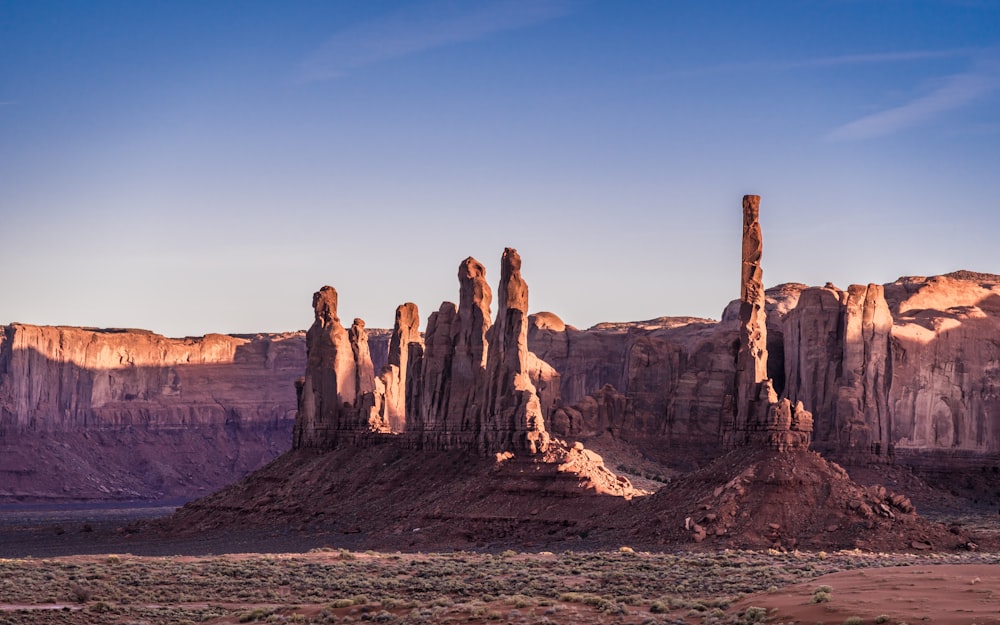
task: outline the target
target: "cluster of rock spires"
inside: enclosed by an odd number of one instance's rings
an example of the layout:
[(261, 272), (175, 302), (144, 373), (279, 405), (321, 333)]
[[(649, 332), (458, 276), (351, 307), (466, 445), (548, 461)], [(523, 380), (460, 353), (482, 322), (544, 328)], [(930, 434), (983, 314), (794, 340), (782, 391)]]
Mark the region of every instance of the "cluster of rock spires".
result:
[(337, 317), (337, 292), (327, 285), (314, 294), (315, 321), (307, 334), (307, 373), (297, 384), (299, 408), (292, 447), (330, 448), (341, 444), (364, 444), (391, 439), (409, 447), (434, 450), (467, 449), (486, 454), (510, 451), (535, 453), (544, 452), (549, 444), (541, 402), (530, 372), (551, 383), (557, 374), (527, 350), (528, 311), (528, 288), (520, 273), (521, 260), (515, 249), (507, 248), (502, 255), (497, 317), (492, 326), (490, 319), (491, 291), (486, 281), (484, 266), (470, 256), (459, 266), (460, 305), (446, 302), (430, 316), (424, 338), (420, 339), (417, 307), (409, 302), (398, 307), (386, 365), (376, 377), (362, 319), (356, 319), (348, 332)]
[[(313, 295), (315, 320), (307, 335), (308, 367), (298, 386), (299, 410), (292, 446), (328, 448), (342, 443), (365, 444), (388, 435), (410, 447), (439, 450), (466, 449), (486, 454), (510, 451), (544, 452), (551, 439), (544, 422), (558, 404), (559, 373), (528, 349), (528, 288), (521, 275), (521, 260), (515, 249), (507, 248), (502, 255), (496, 323), (490, 324), (491, 293), (482, 264), (470, 257), (459, 265), (460, 305), (445, 301), (428, 319), (426, 336), (421, 340), (417, 307), (409, 302), (398, 307), (386, 365), (376, 377), (362, 320), (356, 319), (348, 332), (337, 317), (337, 292), (327, 285)], [(726, 422), (722, 436), (727, 446), (758, 446), (780, 451), (809, 448), (814, 419), (801, 400), (793, 404), (787, 397), (779, 399), (767, 369), (768, 359), (765, 295), (761, 271), (762, 239), (759, 218), (759, 195), (743, 198), (743, 241), (739, 319), (739, 348), (736, 356), (735, 401), (732, 419)], [(598, 393), (596, 405), (613, 419), (629, 402), (608, 385)], [(532, 377), (548, 390), (543, 404)], [(573, 420), (564, 409), (561, 420)]]
[[(744, 248), (741, 263), (741, 298), (728, 305), (720, 321), (682, 317), (602, 324), (580, 331), (547, 312), (527, 316), (527, 294), (516, 253), (507, 254), (496, 298), (502, 309), (491, 319), (492, 294), (480, 263), (469, 258), (459, 266), (460, 304), (445, 303), (431, 315), (421, 335), (416, 305), (399, 306), (393, 331), (365, 328), (360, 319), (345, 328), (337, 318), (336, 291), (328, 288), (317, 293), (308, 359), (305, 333), (168, 339), (144, 330), (105, 330), (13, 324), (0, 327), (0, 473), (6, 476), (0, 496), (72, 497), (193, 495), (228, 482), (295, 445), (320, 449), (351, 441), (366, 445), (389, 439), (410, 449), (467, 449), (484, 453), (553, 448), (552, 439), (582, 441), (608, 434), (659, 463), (685, 472), (707, 465), (723, 448), (756, 445), (781, 450), (810, 447), (844, 464), (891, 462), (942, 475), (970, 469), (981, 473), (1000, 466), (1000, 276), (963, 271), (936, 277), (905, 277), (887, 284), (812, 287), (790, 283), (762, 290), (757, 198), (744, 199)], [(76, 484), (52, 477), (63, 466), (87, 467)], [(815, 415), (811, 433), (806, 408)], [(307, 375), (294, 387), (308, 360)]]
[(690, 318), (666, 318), (626, 324), (602, 324), (581, 332), (549, 312), (527, 316), (527, 292), (515, 250), (504, 251), (495, 323), (490, 320), (491, 293), (482, 264), (469, 257), (459, 266), (460, 304), (444, 303), (430, 317), (422, 338), (415, 304), (398, 308), (387, 356), (370, 354), (360, 319), (347, 332), (336, 317), (336, 291), (326, 286), (315, 298), (316, 321), (308, 334), (309, 366), (299, 389), (299, 415), (293, 442), (296, 447), (328, 447), (347, 441), (394, 440), (410, 448), (476, 450), (483, 453), (544, 449), (550, 437), (581, 440), (608, 432), (654, 458), (689, 470), (716, 456), (720, 447), (761, 446), (777, 450), (814, 448), (844, 462), (891, 462), (903, 456), (912, 467), (996, 466), (1000, 448), (1000, 356), (1000, 277), (964, 272), (933, 278), (903, 278), (889, 285), (853, 285), (846, 289), (788, 284), (763, 290), (758, 196), (744, 197), (740, 297), (724, 311), (721, 322)]

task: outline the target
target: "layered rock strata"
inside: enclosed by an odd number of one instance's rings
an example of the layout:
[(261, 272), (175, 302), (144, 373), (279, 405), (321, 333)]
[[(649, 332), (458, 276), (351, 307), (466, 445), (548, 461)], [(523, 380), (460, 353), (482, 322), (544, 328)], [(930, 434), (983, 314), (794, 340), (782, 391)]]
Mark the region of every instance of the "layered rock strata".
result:
[(295, 411), (294, 379), (300, 375), (305, 357), (304, 333), (167, 338), (145, 330), (99, 329), (12, 324), (0, 327), (0, 498), (63, 499), (123, 498), (134, 499), (194, 496), (229, 483), (288, 449)]

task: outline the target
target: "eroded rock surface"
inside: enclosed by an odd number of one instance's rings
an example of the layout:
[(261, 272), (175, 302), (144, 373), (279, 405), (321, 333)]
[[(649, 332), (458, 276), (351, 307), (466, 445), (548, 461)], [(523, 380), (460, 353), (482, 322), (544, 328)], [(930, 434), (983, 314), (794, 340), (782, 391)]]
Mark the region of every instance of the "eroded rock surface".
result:
[(396, 433), (403, 432), (406, 424), (406, 387), (411, 345), (422, 345), (423, 341), (419, 329), (419, 316), (417, 306), (412, 303), (405, 303), (396, 308), (394, 327), (388, 348), (387, 363), (382, 369), (380, 375), (384, 396), (382, 403), (383, 408), (380, 416), (383, 428)]
[(496, 322), (487, 334), (489, 346), (484, 383), (482, 425), (480, 436), (480, 449), (487, 452), (494, 452), (508, 449), (536, 453), (545, 451), (550, 440), (545, 428), (541, 403), (529, 375), (529, 359), (527, 343), (528, 317), (528, 287), (521, 275), (521, 258), (513, 248), (506, 248), (501, 259), (501, 276), (498, 294), (499, 303)]
[(725, 433), (725, 442), (731, 446), (757, 446), (782, 451), (808, 449), (813, 429), (813, 417), (800, 400), (794, 404), (787, 398), (779, 398), (772, 379), (768, 378), (768, 358), (765, 299), (760, 262), (762, 254), (762, 239), (759, 221), (759, 196), (748, 195), (743, 197), (743, 241), (739, 322), (739, 342), (736, 366), (736, 409), (733, 423)]
[(294, 380), (301, 375), (306, 352), (303, 333), (167, 338), (145, 330), (99, 329), (12, 324), (0, 327), (0, 499), (153, 499), (204, 494), (246, 474), (289, 448), (295, 409)]
[(363, 320), (355, 319), (349, 332), (344, 328), (338, 316), (338, 296), (334, 287), (324, 286), (312, 296), (315, 319), (306, 336), (307, 360), (305, 376), (297, 385), (298, 407), (293, 440), (293, 447), (331, 447), (342, 441), (356, 441), (370, 432), (385, 429), (379, 416), (382, 398), (377, 396), (374, 369), (369, 350)]

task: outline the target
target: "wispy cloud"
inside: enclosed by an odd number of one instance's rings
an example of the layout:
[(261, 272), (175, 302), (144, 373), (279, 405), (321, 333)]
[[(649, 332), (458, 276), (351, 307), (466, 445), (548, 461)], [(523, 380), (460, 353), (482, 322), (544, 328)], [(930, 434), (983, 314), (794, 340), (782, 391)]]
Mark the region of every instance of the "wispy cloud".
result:
[(571, 7), (567, 0), (493, 0), (463, 3), (430, 2), (418, 5), (337, 33), (300, 62), (296, 71), (296, 78), (302, 82), (322, 81), (340, 77), (358, 68), (448, 45), (476, 40), (496, 32), (522, 28), (568, 14)]
[(972, 71), (955, 74), (945, 79), (934, 89), (899, 106), (865, 116), (836, 128), (826, 136), (828, 140), (837, 141), (863, 140), (889, 135), (919, 125), (950, 111), (966, 106), (1000, 89), (1000, 62), (995, 59), (979, 63)]
[(894, 63), (953, 58), (971, 55), (976, 50), (969, 48), (953, 48), (934, 50), (920, 50), (840, 55), (793, 60), (767, 60), (722, 64), (692, 68), (671, 73), (672, 76), (697, 76), (710, 74), (734, 72), (777, 72), (804, 69), (830, 68), (860, 65)]

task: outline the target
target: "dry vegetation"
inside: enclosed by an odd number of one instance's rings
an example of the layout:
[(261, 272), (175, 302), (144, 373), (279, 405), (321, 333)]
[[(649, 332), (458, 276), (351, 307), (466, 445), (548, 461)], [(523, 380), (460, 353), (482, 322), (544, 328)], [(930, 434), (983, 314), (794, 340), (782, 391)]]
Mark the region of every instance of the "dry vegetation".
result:
[(0, 623), (235, 623), (239, 622), (296, 623), (686, 623), (719, 624), (761, 622), (769, 616), (763, 609), (733, 605), (748, 594), (768, 592), (835, 572), (861, 568), (925, 564), (1000, 563), (996, 554), (910, 555), (844, 551), (828, 554), (736, 551), (690, 554), (643, 553), (624, 547), (615, 552), (514, 553), (396, 554), (322, 549), (303, 554), (149, 557), (122, 555), (0, 560)]

